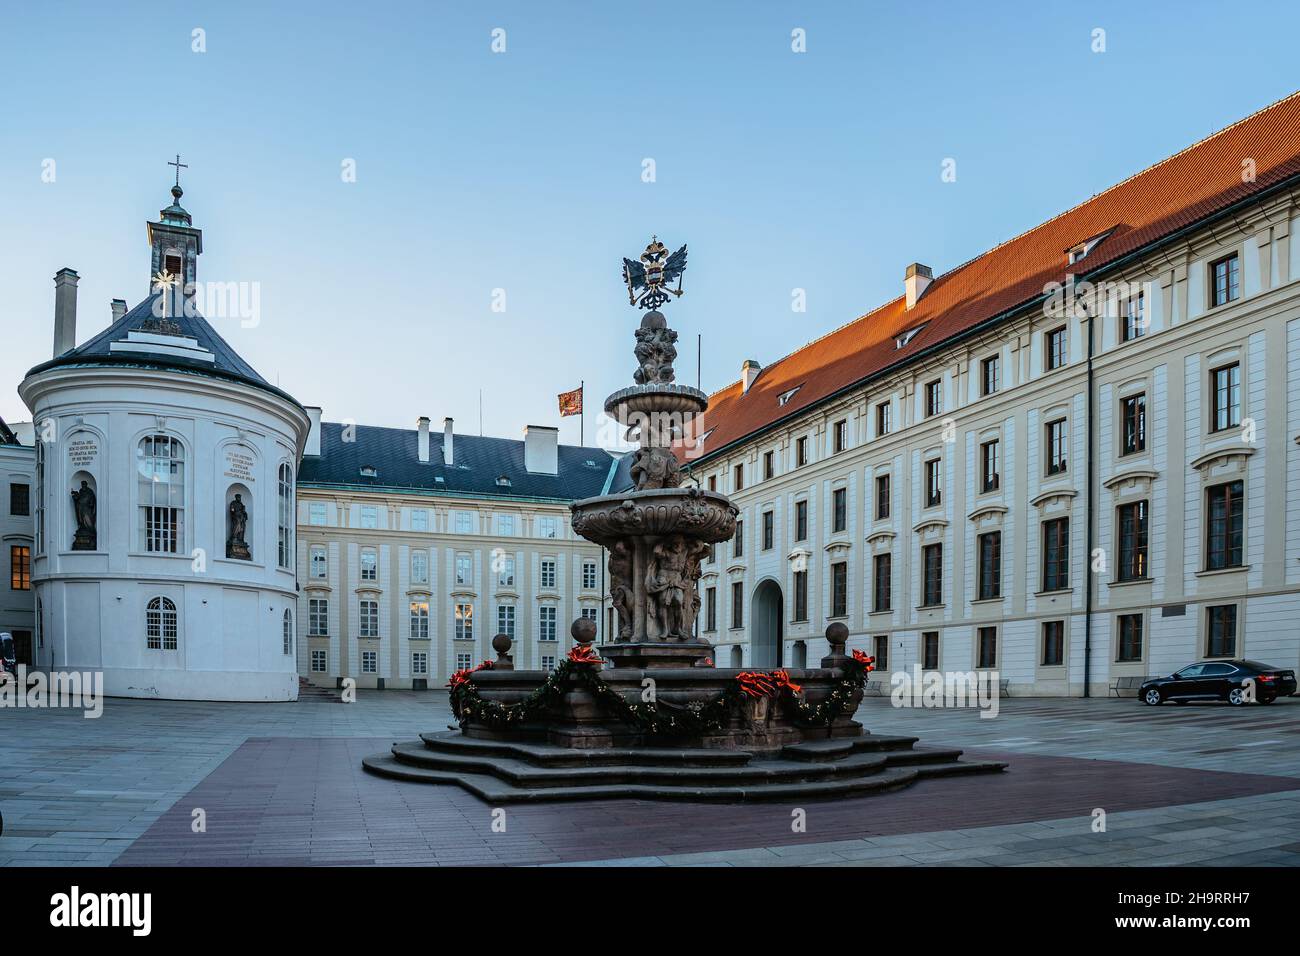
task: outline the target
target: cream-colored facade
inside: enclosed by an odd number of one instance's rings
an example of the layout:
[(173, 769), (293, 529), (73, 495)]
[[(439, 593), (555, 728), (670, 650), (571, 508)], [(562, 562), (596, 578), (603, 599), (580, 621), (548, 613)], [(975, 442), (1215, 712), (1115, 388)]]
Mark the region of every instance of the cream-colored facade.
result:
[[(822, 657), (826, 624), (841, 619), (851, 631), (850, 644), (888, 659), (876, 679), (913, 666), (944, 671), (996, 670), (1018, 694), (1105, 696), (1115, 677), (1167, 673), (1183, 664), (1216, 657), (1250, 658), (1289, 668), (1300, 665), (1300, 246), (1300, 194), (1289, 190), (1189, 232), (1080, 289), (1084, 311), (1038, 305), (842, 395), (694, 463), (701, 482), (731, 495), (741, 511), (743, 548), (720, 544), (704, 571), (704, 636), (720, 645), (718, 663), (776, 664), (796, 665)], [(940, 544), (941, 594), (924, 595), (923, 548)], [(1124, 341), (1125, 314), (1137, 291), (1142, 292), (1143, 335)], [(875, 562), (884, 555), (892, 563), (888, 599), (876, 609)], [(1214, 304), (1215, 267), (1219, 265), (1239, 294), (1226, 304)], [(984, 488), (982, 447), (996, 441), (996, 487)], [(1063, 365), (1049, 369), (1050, 332), (1065, 328)], [(981, 535), (998, 533), (999, 566), (981, 555)], [(997, 389), (985, 395), (985, 361), (996, 358)], [(1145, 402), (1141, 443), (1133, 438), (1138, 396)], [(887, 517), (876, 490), (882, 477), (890, 482)], [(1048, 547), (1063, 578), (1056, 583), (1044, 566)], [(797, 598), (800, 571), (807, 573), (806, 611)], [(1137, 527), (1146, 515), (1145, 555), (1139, 555)], [(1050, 442), (1064, 458), (1064, 467), (1049, 467)], [(835, 574), (843, 574), (842, 606), (836, 606)], [(1054, 544), (1066, 518), (1065, 553)], [(941, 494), (928, 505), (932, 474)], [(1090, 369), (1089, 314), (1095, 352)], [(1070, 271), (1087, 274), (1086, 257)]]
[(568, 501), (421, 494), (387, 490), (341, 492), (300, 485), (298, 490), (299, 672), (316, 685), (334, 687), (351, 677), (358, 687), (441, 688), (454, 670), (497, 657), (490, 642), (498, 632), (512, 633), (514, 665), (521, 669), (552, 668), (572, 645), (570, 626), (581, 615), (595, 617), (603, 640), (602, 604), (605, 582), (601, 549), (575, 536), (570, 528)]

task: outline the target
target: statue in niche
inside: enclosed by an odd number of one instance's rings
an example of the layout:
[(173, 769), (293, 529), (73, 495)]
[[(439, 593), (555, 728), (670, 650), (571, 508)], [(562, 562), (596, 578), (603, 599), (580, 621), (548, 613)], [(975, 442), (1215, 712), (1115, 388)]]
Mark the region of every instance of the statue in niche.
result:
[(647, 596), (660, 635), (679, 640), (687, 639), (690, 635), (686, 632), (688, 600), (687, 589), (688, 546), (680, 534), (658, 542), (653, 547), (645, 581)]
[(97, 549), (97, 532), (96, 528), (97, 508), (96, 495), (87, 480), (81, 480), (79, 489), (71, 492), (77, 526), (72, 545), (73, 551)]
[(634, 453), (629, 472), (636, 490), (674, 488), (680, 485), (679, 465), (672, 452), (664, 448), (649, 446), (640, 448)]
[(248, 560), (252, 558), (251, 551), (245, 539), (248, 519), (248, 513), (240, 493), (236, 493), (228, 508), (228, 534), (226, 548), (226, 557), (231, 559)]
[(618, 639), (627, 641), (632, 635), (632, 552), (625, 542), (619, 540), (611, 547), (608, 562), (608, 569), (610, 577), (610, 598), (618, 618)]

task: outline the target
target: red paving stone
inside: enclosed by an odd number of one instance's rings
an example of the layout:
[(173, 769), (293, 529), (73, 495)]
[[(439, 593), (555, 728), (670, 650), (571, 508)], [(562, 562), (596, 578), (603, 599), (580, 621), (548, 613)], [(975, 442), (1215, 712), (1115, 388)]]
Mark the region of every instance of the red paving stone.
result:
[[(506, 833), (492, 833), (491, 806), (458, 788), (393, 781), (366, 774), (360, 767), (361, 757), (384, 750), (390, 741), (367, 738), (251, 738), (152, 825), (118, 860), (116, 865), (178, 865), (519, 864), (575, 861), (768, 847), (1007, 824), (1075, 816), (1086, 819), (1098, 805), (1111, 813), (1300, 789), (1300, 779), (1065, 757), (968, 751), (968, 757), (1008, 761), (1006, 773), (921, 781), (906, 790), (859, 798), (806, 803), (808, 830), (800, 835), (790, 831), (792, 804), (715, 805), (626, 800), (506, 807)], [(191, 832), (192, 809), (207, 811), (207, 833)]]

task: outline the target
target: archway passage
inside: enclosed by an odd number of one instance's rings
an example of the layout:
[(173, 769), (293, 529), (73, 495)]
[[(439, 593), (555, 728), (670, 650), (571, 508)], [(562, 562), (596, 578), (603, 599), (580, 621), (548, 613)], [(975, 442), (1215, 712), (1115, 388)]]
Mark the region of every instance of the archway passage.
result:
[(758, 669), (769, 669), (783, 666), (783, 597), (780, 587), (775, 581), (767, 580), (758, 585), (753, 597), (751, 619), (751, 666)]

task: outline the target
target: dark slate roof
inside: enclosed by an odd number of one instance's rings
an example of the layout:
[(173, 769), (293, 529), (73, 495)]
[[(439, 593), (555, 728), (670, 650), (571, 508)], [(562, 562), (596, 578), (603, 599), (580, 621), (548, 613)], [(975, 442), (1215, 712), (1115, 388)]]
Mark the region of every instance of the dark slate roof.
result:
[(214, 362), (203, 362), (169, 354), (141, 352), (112, 352), (112, 343), (127, 340), (130, 331), (145, 331), (141, 325), (154, 318), (154, 303), (163, 293), (154, 292), (107, 328), (79, 346), (29, 370), (28, 376), (58, 367), (106, 365), (114, 366), (163, 368), (201, 374), (238, 381), (264, 389), (298, 404), (291, 396), (267, 382), (246, 362), (234, 350), (202, 316), (168, 316), (167, 320), (179, 326), (182, 335), (195, 339), (199, 346), (214, 354)]
[[(418, 430), (357, 425), (353, 442), (343, 442), (343, 423), (321, 423), (321, 455), (303, 457), (298, 477), (298, 485), (405, 490), (495, 498), (534, 498), (571, 501), (621, 489), (613, 480), (620, 461), (599, 447), (558, 446), (558, 475), (530, 473), (524, 469), (524, 442), (520, 440), (454, 434), (453, 466), (444, 464), (441, 431), (430, 432), (430, 463), (418, 462)], [(360, 470), (366, 465), (377, 469), (376, 477), (363, 477)], [(496, 484), (500, 476), (509, 478), (509, 487)]]
[(14, 433), (7, 425), (1, 417), (0, 420), (0, 445), (18, 445), (19, 441)]

